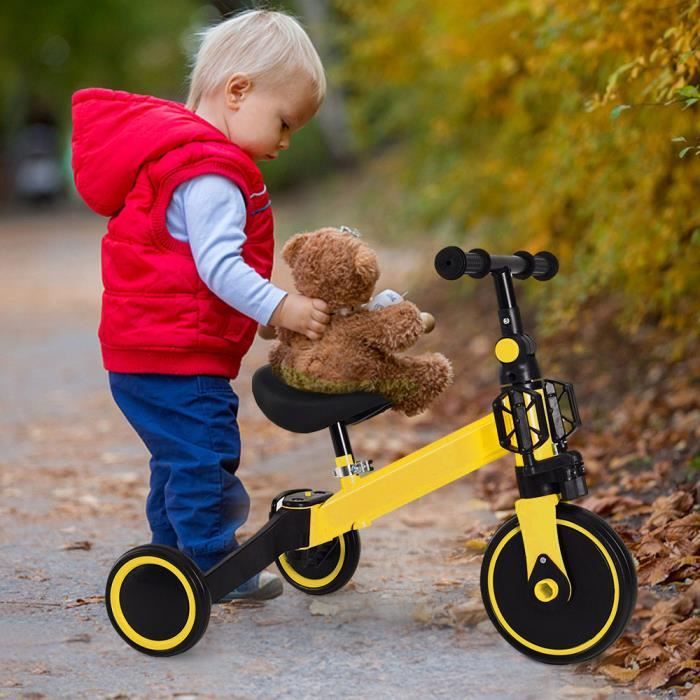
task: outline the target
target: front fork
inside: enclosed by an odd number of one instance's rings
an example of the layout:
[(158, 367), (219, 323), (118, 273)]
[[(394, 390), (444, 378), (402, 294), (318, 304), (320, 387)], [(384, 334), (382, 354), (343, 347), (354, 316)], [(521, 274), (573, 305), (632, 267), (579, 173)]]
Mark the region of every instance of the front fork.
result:
[(569, 600), (572, 592), (570, 580), (564, 563), (558, 538), (556, 522), (556, 507), (561, 497), (557, 493), (543, 496), (518, 499), (514, 504), (523, 539), (529, 588), (536, 599), (543, 603)]

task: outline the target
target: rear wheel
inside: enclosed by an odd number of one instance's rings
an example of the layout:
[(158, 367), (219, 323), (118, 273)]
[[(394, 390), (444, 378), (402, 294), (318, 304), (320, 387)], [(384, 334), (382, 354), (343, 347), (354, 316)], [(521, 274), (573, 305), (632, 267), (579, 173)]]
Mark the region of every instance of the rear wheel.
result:
[(208, 624), (211, 607), (210, 595), (202, 573), (194, 563), (177, 549), (159, 545), (144, 545), (127, 551), (112, 568), (106, 586), (105, 601), (110, 621), (120, 636), (131, 646), (143, 653), (155, 656), (171, 656), (188, 650), (203, 636)]
[(283, 577), (293, 586), (299, 590), (312, 595), (324, 595), (338, 590), (352, 578), (359, 562), (361, 547), (359, 533), (355, 530), (351, 530), (328, 542), (310, 548), (290, 551), (282, 555), (275, 561)]
[(600, 654), (620, 636), (631, 616), (636, 600), (637, 583), (634, 563), (629, 552), (619, 537), (605, 521), (587, 510), (561, 502), (557, 507), (557, 531), (563, 559), (571, 584), (572, 592), (569, 601), (557, 595), (557, 583), (548, 578), (533, 587), (528, 583), (522, 534), (517, 518), (510, 519), (496, 532), (485, 553), (481, 571), (481, 589), (483, 601), (490, 618), (501, 635), (516, 649), (537, 660), (553, 664), (578, 663)]

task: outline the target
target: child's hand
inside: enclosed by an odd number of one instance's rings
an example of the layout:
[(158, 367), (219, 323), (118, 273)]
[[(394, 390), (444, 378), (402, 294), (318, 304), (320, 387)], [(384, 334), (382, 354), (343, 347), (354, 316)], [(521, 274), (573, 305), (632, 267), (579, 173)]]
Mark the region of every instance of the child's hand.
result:
[(328, 305), (323, 300), (292, 293), (288, 293), (276, 308), (270, 319), (270, 324), (282, 327), (303, 335), (312, 340), (320, 339), (330, 321)]
[(259, 325), (257, 332), (259, 337), (265, 340), (270, 340), (275, 339), (276, 335), (276, 331), (274, 327), (269, 325)]

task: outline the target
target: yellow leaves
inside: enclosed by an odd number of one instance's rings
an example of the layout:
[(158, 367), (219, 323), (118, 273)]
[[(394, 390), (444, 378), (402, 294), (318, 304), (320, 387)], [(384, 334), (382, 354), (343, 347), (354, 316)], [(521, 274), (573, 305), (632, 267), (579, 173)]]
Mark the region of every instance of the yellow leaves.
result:
[(453, 134), (454, 126), (447, 119), (439, 117), (433, 121), (431, 125), (431, 134), (434, 140), (439, 142), (446, 140)]
[(506, 75), (512, 75), (516, 73), (519, 69), (520, 63), (515, 58), (515, 57), (509, 54), (505, 54), (500, 57), (499, 64), (501, 71)]
[[(630, 0), (621, 11), (604, 2), (558, 3), (548, 0), (516, 0), (499, 7), (488, 0), (430, 2), (426, 0), (382, 0), (376, 4), (342, 3), (353, 24), (348, 32), (346, 73), (362, 115), (363, 128), (380, 140), (402, 138), (407, 145), (402, 163), (412, 195), (406, 198), (406, 214), (459, 232), (478, 224), (481, 235), (497, 246), (520, 248), (531, 239), (561, 253), (562, 269), (567, 271), (567, 284), (559, 286), (545, 313), (571, 318), (591, 294), (610, 291), (627, 297), (621, 323), (632, 329), (647, 313), (658, 313), (660, 323), (681, 328), (689, 307), (694, 271), (700, 268), (697, 249), (683, 250), (684, 232), (698, 226), (695, 203), (700, 181), (700, 159), (679, 157), (672, 136), (685, 135), (689, 146), (700, 133), (694, 108), (681, 111), (678, 105), (662, 106), (683, 87), (700, 83), (700, 10), (689, 0), (659, 11), (657, 0)], [(617, 105), (619, 117), (611, 122), (609, 113)], [(697, 326), (686, 323), (686, 333), (697, 333)]]
[(478, 539), (469, 539), (465, 541), (465, 547), (470, 550), (482, 553), (484, 552), (488, 544), (486, 540), (482, 538)]

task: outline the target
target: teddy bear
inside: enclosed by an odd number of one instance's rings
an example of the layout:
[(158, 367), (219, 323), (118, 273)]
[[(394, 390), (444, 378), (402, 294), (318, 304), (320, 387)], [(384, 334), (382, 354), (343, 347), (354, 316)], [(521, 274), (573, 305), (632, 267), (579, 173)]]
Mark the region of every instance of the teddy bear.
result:
[(391, 401), (393, 409), (409, 416), (421, 413), (453, 380), (452, 364), (440, 353), (430, 353), (414, 356), (396, 354), (411, 347), (423, 333), (431, 329), (431, 316), (421, 313), (415, 305), (390, 290), (371, 298), (380, 272), (376, 253), (362, 241), (354, 229), (329, 228), (294, 235), (284, 246), (281, 256), (290, 267), (297, 291), (306, 296), (323, 299), (329, 306), (332, 320), (320, 340), (311, 340), (287, 329), (276, 328), (278, 341), (271, 349), (269, 358), (272, 369), (285, 383), (298, 389), (326, 393), (344, 393), (363, 391), (381, 394)]

